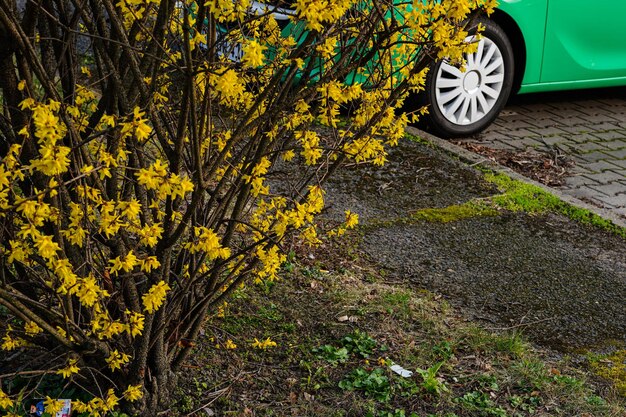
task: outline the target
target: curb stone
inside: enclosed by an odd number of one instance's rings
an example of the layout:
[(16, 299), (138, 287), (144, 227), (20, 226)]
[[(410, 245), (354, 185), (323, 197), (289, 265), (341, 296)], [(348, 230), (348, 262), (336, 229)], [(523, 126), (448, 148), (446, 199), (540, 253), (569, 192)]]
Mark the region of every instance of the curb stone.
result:
[(521, 175), (511, 169), (445, 140), (413, 127), (407, 127), (406, 132), (410, 134), (426, 140), (445, 152), (459, 158), (460, 160), (473, 166), (479, 165), (495, 172), (504, 174), (516, 180), (536, 186), (549, 193), (554, 195), (563, 201), (573, 206), (587, 210), (601, 217), (614, 223), (615, 225), (626, 228), (626, 220), (621, 218), (607, 210), (594, 206), (554, 188), (550, 187)]

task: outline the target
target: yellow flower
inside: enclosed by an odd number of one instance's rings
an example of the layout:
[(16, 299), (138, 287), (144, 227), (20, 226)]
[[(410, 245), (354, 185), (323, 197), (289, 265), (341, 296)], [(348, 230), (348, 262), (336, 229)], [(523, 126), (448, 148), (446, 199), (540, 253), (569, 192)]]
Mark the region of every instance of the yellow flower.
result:
[(110, 369), (113, 371), (117, 369), (121, 369), (121, 366), (129, 362), (130, 358), (128, 354), (118, 352), (115, 348), (110, 354), (106, 361), (109, 365)]
[(53, 238), (52, 236), (44, 235), (39, 235), (36, 239), (35, 244), (37, 248), (40, 255), (45, 259), (49, 259), (56, 255), (56, 252), (60, 250), (60, 248), (58, 244), (52, 240)]
[(24, 328), (25, 334), (29, 336), (33, 336), (42, 332), (44, 331), (35, 323), (36, 322), (30, 321), (25, 323)]
[(108, 292), (99, 287), (94, 277), (89, 277), (81, 280), (76, 291), (79, 300), (84, 306), (91, 307), (99, 300), (100, 296), (105, 297), (109, 296)]
[(71, 402), (72, 408), (75, 412), (80, 414), (92, 411), (88, 403), (85, 403), (79, 400), (71, 400)]
[(110, 410), (114, 409), (119, 403), (120, 398), (116, 396), (113, 389), (112, 388), (107, 391), (107, 396), (105, 402), (106, 407), (109, 411)]
[(135, 266), (139, 264), (140, 262), (134, 254), (131, 249), (123, 260), (118, 257), (114, 259), (109, 261), (112, 265), (111, 269), (109, 273), (117, 275), (118, 270), (122, 270), (126, 272), (131, 272)]
[(126, 328), (126, 330), (133, 338), (142, 333), (144, 327), (145, 317), (143, 314), (136, 312), (131, 312), (129, 309), (125, 312), (128, 316), (129, 323)]
[(45, 412), (53, 416), (54, 416), (63, 409), (64, 401), (60, 400), (56, 400), (46, 396), (46, 399), (44, 400)]
[(0, 349), (4, 350), (9, 351), (19, 348), (20, 346), (24, 346), (26, 342), (22, 339), (18, 337), (12, 337), (11, 333), (14, 329), (9, 325), (7, 328), (5, 335), (2, 340), (2, 344), (0, 345)]
[(62, 375), (65, 378), (67, 378), (74, 374), (78, 373), (80, 369), (76, 364), (78, 360), (76, 359), (69, 359), (66, 367), (58, 370), (57, 369), (56, 374)]
[(143, 397), (143, 393), (142, 386), (140, 385), (129, 385), (128, 387), (123, 394), (124, 398), (131, 402), (133, 402)]
[(294, 157), (295, 156), (295, 152), (292, 150), (286, 150), (282, 155), (282, 159), (287, 162), (291, 161)]
[(4, 408), (5, 409), (9, 407), (12, 407), (14, 403), (2, 389), (0, 389), (0, 408)]
[(268, 338), (262, 341), (259, 341), (256, 337), (253, 342), (251, 347), (262, 350), (266, 350), (271, 347), (276, 347), (277, 343), (273, 341), (272, 341), (270, 337), (268, 337)]
[(345, 224), (346, 228), (351, 229), (357, 226), (358, 224), (359, 217), (357, 213), (353, 213), (350, 211), (346, 211), (345, 214)]
[(236, 349), (237, 347), (237, 345), (230, 339), (228, 339), (224, 345), (224, 348), (227, 349)]
[(143, 295), (142, 300), (144, 306), (144, 310), (151, 314), (158, 310), (164, 302), (166, 295), (167, 291), (171, 290), (168, 284), (161, 280), (158, 284), (153, 285), (147, 293)]
[(141, 270), (150, 273), (152, 270), (160, 267), (160, 263), (155, 256), (150, 256), (140, 261), (141, 263)]
[(266, 47), (261, 45), (255, 40), (251, 40), (246, 43), (243, 48), (243, 56), (242, 60), (245, 65), (252, 68), (255, 68), (263, 65), (264, 61), (264, 55), (263, 53)]

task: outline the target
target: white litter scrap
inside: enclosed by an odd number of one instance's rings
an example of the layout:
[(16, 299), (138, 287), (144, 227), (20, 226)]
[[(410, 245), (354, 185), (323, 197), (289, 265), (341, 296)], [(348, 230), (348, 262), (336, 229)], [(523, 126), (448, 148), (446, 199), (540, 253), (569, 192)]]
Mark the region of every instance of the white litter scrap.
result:
[(394, 364), (390, 366), (391, 370), (401, 376), (407, 378), (411, 377), (413, 374), (413, 372), (406, 369), (399, 365), (395, 364)]

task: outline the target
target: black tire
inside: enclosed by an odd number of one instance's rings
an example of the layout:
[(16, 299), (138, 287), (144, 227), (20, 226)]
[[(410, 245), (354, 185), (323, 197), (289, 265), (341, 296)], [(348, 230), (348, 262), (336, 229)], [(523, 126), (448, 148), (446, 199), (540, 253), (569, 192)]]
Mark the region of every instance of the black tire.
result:
[[(470, 136), (482, 131), (489, 126), (498, 115), (506, 103), (512, 90), (514, 71), (514, 56), (511, 44), (505, 32), (494, 22), (485, 18), (480, 18), (475, 21), (477, 26), (479, 22), (486, 27), (482, 35), (486, 42), (492, 42), (497, 48), (503, 62), (503, 80), (497, 98), (489, 97), (490, 103), (486, 112), (479, 103), (478, 106), (484, 111), (476, 113), (484, 113), (472, 122), (469, 118), (462, 123), (451, 120), (444, 114), (439, 105), (437, 95), (437, 81), (443, 62), (433, 63), (426, 79), (425, 91), (419, 94), (416, 99), (418, 106), (429, 105), (429, 114), (422, 116), (420, 126), (441, 137), (448, 138)], [(472, 94), (467, 92), (465, 78), (460, 82), (466, 94)], [(483, 88), (480, 83), (481, 78), (480, 71), (473, 71), (479, 74), (478, 88)], [(468, 69), (463, 77), (472, 72)], [(445, 78), (442, 73), (441, 79)], [(489, 82), (484, 84), (488, 86)]]

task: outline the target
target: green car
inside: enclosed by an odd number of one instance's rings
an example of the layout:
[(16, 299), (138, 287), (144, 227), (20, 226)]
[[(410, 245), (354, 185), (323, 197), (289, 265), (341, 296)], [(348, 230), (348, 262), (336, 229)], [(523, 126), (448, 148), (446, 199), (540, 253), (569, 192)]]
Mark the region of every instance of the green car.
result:
[(436, 63), (429, 76), (425, 96), (421, 99), (430, 105), (430, 112), (425, 121), (428, 129), (444, 137), (456, 137), (474, 134), (486, 128), (497, 116), (511, 94), (626, 85), (626, 0), (600, 0), (593, 2), (586, 0), (500, 0), (500, 6), (488, 20), (480, 20), (487, 27), (476, 53), (467, 57), (466, 73), (444, 62)]
[[(427, 78), (426, 91), (417, 96), (410, 106), (429, 104), (429, 112), (421, 121), (426, 129), (446, 138), (468, 136), (484, 130), (498, 115), (512, 93), (523, 93), (626, 85), (626, 37), (623, 31), (626, 26), (626, 0), (599, 0), (592, 2), (585, 0), (500, 0), (500, 5), (489, 18), (481, 17), (475, 21), (485, 26), (477, 51), (466, 57), (466, 72), (444, 62), (435, 62)], [(295, 11), (281, 6), (289, 1), (251, 1), (252, 10), (260, 13), (272, 6), (273, 14), (281, 27), (289, 26), (290, 17)], [(222, 53), (233, 60), (241, 60), (242, 50), (236, 45), (228, 45)]]

